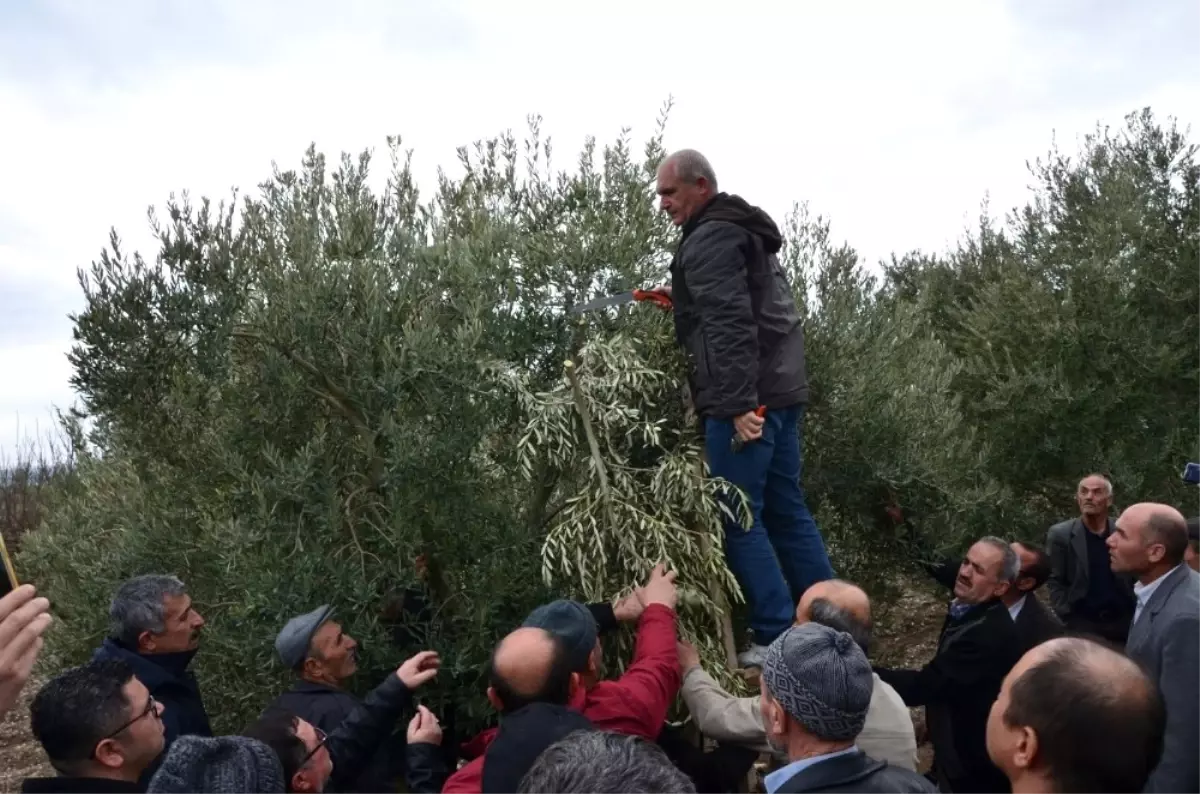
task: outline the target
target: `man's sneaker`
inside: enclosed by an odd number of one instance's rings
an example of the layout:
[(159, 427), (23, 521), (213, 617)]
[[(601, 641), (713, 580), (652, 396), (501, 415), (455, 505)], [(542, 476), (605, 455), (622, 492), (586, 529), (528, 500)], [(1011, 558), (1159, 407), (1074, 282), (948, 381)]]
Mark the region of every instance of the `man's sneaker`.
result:
[(756, 644), (752, 644), (750, 648), (738, 655), (738, 662), (741, 668), (750, 668), (755, 667), (762, 669), (764, 664), (766, 655), (768, 650), (766, 646)]

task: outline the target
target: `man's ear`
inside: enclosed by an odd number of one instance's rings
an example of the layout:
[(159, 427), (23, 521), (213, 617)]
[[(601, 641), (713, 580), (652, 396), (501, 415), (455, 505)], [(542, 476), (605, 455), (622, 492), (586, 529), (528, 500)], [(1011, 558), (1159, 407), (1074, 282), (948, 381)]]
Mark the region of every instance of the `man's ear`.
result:
[(148, 631), (144, 631), (138, 635), (136, 652), (152, 652), (156, 649), (156, 645), (154, 635)]
[(301, 670), (304, 675), (311, 678), (318, 678), (323, 672), (320, 661), (311, 655), (306, 657), (302, 665)]
[(489, 702), (496, 711), (500, 712), (504, 712), (504, 706), (501, 700), (495, 691), (493, 687), (488, 687), (486, 694)]
[(113, 739), (107, 738), (100, 741), (96, 746), (93, 755), (96, 762), (102, 766), (111, 769), (118, 769), (123, 766), (125, 762), (125, 758), (118, 743)]
[(312, 777), (312, 774), (308, 766), (297, 771), (293, 776), (289, 789), (294, 792), (316, 792), (315, 782)]
[(1165, 556), (1165, 547), (1161, 544), (1154, 543), (1148, 546), (1146, 551), (1149, 561), (1156, 564), (1162, 561)]
[(1039, 747), (1038, 737), (1035, 731), (1029, 726), (1022, 726), (1013, 754), (1013, 764), (1019, 768), (1026, 769), (1031, 768), (1036, 761)]
[(576, 693), (580, 690), (584, 688), (583, 678), (581, 674), (577, 672), (570, 674), (568, 688), (569, 699), (573, 699)]
[(787, 715), (777, 702), (768, 700), (763, 703), (766, 707), (765, 720), (765, 728), (768, 735), (781, 736), (785, 734), (787, 729)]

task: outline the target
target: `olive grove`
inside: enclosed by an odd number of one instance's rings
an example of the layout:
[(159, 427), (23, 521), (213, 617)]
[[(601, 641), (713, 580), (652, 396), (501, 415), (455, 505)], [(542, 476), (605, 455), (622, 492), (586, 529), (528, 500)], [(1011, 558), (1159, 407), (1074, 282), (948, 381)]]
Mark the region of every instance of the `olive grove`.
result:
[[(663, 150), (661, 126), (639, 150), (626, 133), (604, 147), (591, 140), (564, 170), (534, 119), (523, 141), (509, 134), (461, 150), (456, 175), (444, 170), (432, 196), (420, 196), (400, 140), (388, 139), (389, 181), (379, 192), (368, 186), (377, 155), (344, 156), (335, 165), (311, 148), (295, 170), (276, 170), (251, 196), (215, 203), (174, 197), (149, 218), (161, 247), (149, 258), (125, 250), (115, 231), (98, 260), (79, 274), (87, 306), (75, 319), (74, 382), (91, 428), (67, 416), (77, 462), (20, 554), (66, 624), (52, 638), (57, 661), (77, 662), (103, 637), (108, 597), (122, 578), (155, 570), (186, 578), (209, 622), (197, 670), (218, 729), (235, 730), (275, 695), (287, 675), (272, 658), (272, 637), (290, 616), (330, 601), (365, 647), (364, 667), (381, 672), (415, 647), (393, 648), (392, 623), (403, 623), (415, 644), (438, 649), (445, 664), (430, 705), (454, 708), (465, 731), (488, 719), (482, 668), (496, 640), (537, 604), (558, 596), (614, 598), (665, 558), (680, 572), (682, 625), (716, 673), (726, 659), (722, 624), (741, 598), (721, 553), (720, 483), (707, 480), (668, 314), (644, 304), (574, 316), (566, 310), (598, 295), (664, 282), (675, 233), (654, 208), (653, 180)], [(953, 550), (985, 532), (1039, 540), (1049, 523), (1070, 512), (1073, 482), (1090, 469), (1113, 475), (1119, 502), (1149, 497), (1195, 508), (1177, 480), (1181, 464), (1198, 456), (1198, 174), (1194, 149), (1180, 130), (1145, 111), (1129, 116), (1121, 130), (1096, 129), (1071, 156), (1056, 151), (1034, 164), (1029, 202), (1000, 223), (986, 219), (951, 252), (899, 254), (879, 269), (831, 237), (829, 223), (800, 203), (786, 220), (785, 260), (805, 319), (812, 398), (806, 425), (805, 485), (838, 573), (885, 597), (921, 552)], [(414, 591), (429, 603), (419, 615), (402, 607)]]

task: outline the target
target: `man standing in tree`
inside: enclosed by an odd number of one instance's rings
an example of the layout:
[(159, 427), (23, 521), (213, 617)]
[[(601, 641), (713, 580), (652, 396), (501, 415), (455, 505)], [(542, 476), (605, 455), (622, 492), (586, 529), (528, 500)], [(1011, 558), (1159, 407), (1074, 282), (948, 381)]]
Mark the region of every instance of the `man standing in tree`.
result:
[(794, 604), (811, 584), (834, 577), (821, 535), (806, 504), (801, 484), (802, 459), (801, 428), (807, 396), (803, 330), (789, 282), (776, 257), (783, 239), (774, 221), (762, 210), (733, 195), (719, 192), (714, 171), (702, 154), (684, 149), (669, 156), (658, 168), (657, 187), (661, 208), (683, 232), (671, 269), (676, 338), (689, 357), (693, 402), (703, 422), (708, 465), (713, 475), (729, 481), (748, 495), (754, 521), (748, 532), (735, 521), (726, 521), (726, 557), (749, 603), (753, 645), (738, 658), (743, 666), (761, 666), (767, 646), (792, 624)]

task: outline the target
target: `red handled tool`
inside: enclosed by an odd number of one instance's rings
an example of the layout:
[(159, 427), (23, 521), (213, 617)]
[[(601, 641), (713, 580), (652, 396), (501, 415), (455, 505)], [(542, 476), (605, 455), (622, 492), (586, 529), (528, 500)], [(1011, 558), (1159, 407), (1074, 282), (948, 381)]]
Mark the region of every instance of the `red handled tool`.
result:
[(649, 290), (636, 289), (597, 299), (572, 308), (569, 314), (578, 314), (632, 302), (651, 302), (666, 310), (671, 310), (673, 306), (671, 296), (664, 292)]
[[(731, 451), (734, 453), (738, 453), (743, 449), (747, 442), (741, 439), (737, 434), (735, 429), (734, 435), (731, 441)], [(754, 412), (759, 418), (763, 418), (767, 410), (766, 406), (759, 406)]]

